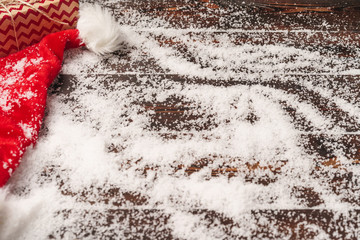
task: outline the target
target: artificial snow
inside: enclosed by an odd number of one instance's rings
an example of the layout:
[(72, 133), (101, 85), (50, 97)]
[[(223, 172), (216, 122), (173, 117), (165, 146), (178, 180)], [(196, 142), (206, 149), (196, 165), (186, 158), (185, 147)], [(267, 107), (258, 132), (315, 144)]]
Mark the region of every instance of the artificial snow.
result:
[[(354, 204), (341, 201), (346, 193), (333, 194), (328, 178), (316, 179), (312, 174), (316, 166), (314, 161), (318, 156), (305, 151), (303, 136), (309, 132), (300, 124), (296, 125), (292, 118), (284, 108), (284, 103), (296, 110), (296, 114), (312, 128), (312, 133), (338, 135), (351, 132), (311, 103), (310, 99), (301, 99), (295, 89), (292, 93), (265, 84), (275, 78), (282, 84), (299, 85), (308, 91), (312, 91), (347, 113), (354, 126), (360, 123), (360, 110), (358, 102), (347, 99), (329, 87), (315, 86), (313, 78), (306, 78), (301, 82), (295, 77), (310, 72), (318, 73), (316, 81), (322, 81), (326, 85), (330, 75), (356, 73), (345, 63), (352, 60), (323, 55), (318, 52), (280, 44), (261, 45), (237, 44), (227, 34), (195, 29), (196, 34), (160, 27), (161, 19), (149, 20), (132, 10), (140, 19), (137, 26), (122, 26), (121, 31), (128, 37), (128, 55), (120, 56), (115, 55), (106, 60), (86, 50), (73, 50), (66, 53), (61, 74), (73, 76), (66, 94), (56, 92), (49, 95), (43, 127), (36, 145), (28, 149), (19, 167), (13, 175), (6, 188), (0, 190), (0, 239), (45, 239), (50, 237), (69, 239), (94, 239), (81, 233), (81, 228), (91, 233), (91, 227), (98, 229), (97, 239), (112, 231), (120, 238), (125, 238), (124, 234), (132, 225), (126, 220), (119, 226), (97, 224), (106, 220), (103, 213), (116, 209), (157, 209), (170, 216), (166, 224), (173, 236), (182, 239), (221, 239), (224, 233), (220, 223), (207, 224), (202, 215), (190, 214), (192, 210), (205, 209), (213, 211), (233, 220), (237, 224), (233, 231), (246, 237), (254, 226), (249, 211), (261, 209), (301, 209), (307, 207), (292, 195), (292, 189), (299, 186), (312, 188), (321, 195), (323, 202), (315, 208), (342, 211), (358, 207)], [(151, 126), (157, 111), (145, 110), (145, 103), (161, 103), (174, 97), (189, 104), (185, 114), (201, 117), (186, 121), (187, 127), (175, 130), (165, 126), (155, 130)], [(104, 194), (112, 188), (118, 189), (120, 199), (127, 193), (136, 193), (147, 199), (139, 206), (130, 201), (118, 207), (116, 197), (105, 200)], [(194, 57), (192, 62), (177, 48), (159, 44), (159, 36), (181, 42)], [(174, 171), (179, 166), (189, 167), (200, 159), (211, 159), (208, 165), (189, 176), (182, 170)], [(240, 169), (237, 176), (229, 178), (225, 175), (211, 177), (211, 170), (224, 166)], [(1, 85), (0, 106), (4, 111), (9, 110), (14, 103), (6, 97), (6, 85)], [(207, 84), (196, 84), (172, 80), (174, 74), (186, 78), (206, 79)], [(342, 145), (334, 145), (340, 164), (348, 164), (349, 160)], [(318, 233), (319, 239), (326, 239), (328, 234), (316, 226), (308, 225), (309, 229)], [(246, 83), (227, 87), (213, 84), (220, 81), (224, 82), (236, 80)], [(14, 68), (19, 75), (26, 64), (37, 64), (23, 59)], [(33, 131), (25, 125), (21, 125), (27, 137), (31, 138)], [(257, 183), (265, 176), (272, 182), (267, 185)], [(36, 93), (24, 92), (21, 96), (31, 98)], [(13, 75), (6, 84), (13, 84), (17, 79)], [(146, 60), (152, 63), (142, 68), (140, 63)], [(271, 166), (279, 168), (280, 173), (271, 172)], [(248, 166), (259, 166), (251, 172)], [(134, 80), (129, 80), (120, 76), (131, 76)], [(247, 181), (249, 171), (253, 181)], [(80, 223), (86, 221), (90, 229)], [(255, 116), (252, 121), (247, 120), (249, 116)], [(145, 22), (148, 28), (141, 30)], [(70, 230), (62, 235), (62, 229)], [(347, 93), (356, 98), (355, 93)], [(202, 127), (210, 122), (210, 127)]]

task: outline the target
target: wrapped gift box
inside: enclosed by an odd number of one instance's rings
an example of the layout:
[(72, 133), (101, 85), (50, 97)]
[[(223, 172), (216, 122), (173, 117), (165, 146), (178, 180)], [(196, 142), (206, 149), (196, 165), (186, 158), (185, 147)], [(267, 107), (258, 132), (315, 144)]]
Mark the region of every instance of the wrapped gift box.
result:
[(78, 16), (79, 5), (77, 0), (6, 0), (0, 1), (0, 57), (3, 57), (9, 54), (25, 48), (30, 45), (39, 42), (42, 38), (50, 33), (56, 32), (67, 29), (75, 28)]

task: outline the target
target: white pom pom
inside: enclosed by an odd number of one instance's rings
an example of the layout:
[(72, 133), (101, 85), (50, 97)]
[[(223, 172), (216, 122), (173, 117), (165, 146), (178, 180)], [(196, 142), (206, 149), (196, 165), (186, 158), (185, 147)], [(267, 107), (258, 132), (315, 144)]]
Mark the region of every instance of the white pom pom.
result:
[(120, 49), (120, 45), (123, 40), (121, 34), (119, 25), (109, 12), (98, 5), (92, 5), (86, 4), (83, 6), (81, 6), (79, 13), (80, 16), (77, 24), (77, 28), (79, 31), (79, 35), (82, 40), (86, 45), (88, 49), (98, 54), (104, 54), (108, 53), (113, 52)]

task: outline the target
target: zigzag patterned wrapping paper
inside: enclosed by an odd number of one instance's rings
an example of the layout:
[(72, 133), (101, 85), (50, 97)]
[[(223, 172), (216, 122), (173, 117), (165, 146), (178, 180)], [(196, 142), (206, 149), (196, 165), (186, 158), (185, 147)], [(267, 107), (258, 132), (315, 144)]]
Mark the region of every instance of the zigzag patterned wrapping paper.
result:
[[(7, 10), (0, 6), (0, 58), (23, 49), (40, 41), (45, 36), (51, 33), (71, 28), (75, 28), (78, 16), (79, 5), (77, 0), (22, 0), (32, 5), (32, 7), (19, 3), (7, 5), (7, 8), (10, 12), (13, 18), (14, 22), (13, 22)], [(62, 24), (52, 20), (53, 19), (68, 24)], [(44, 12), (51, 18), (50, 19), (40, 12)], [(16, 41), (16, 36), (17, 34), (18, 43), (18, 47)], [(16, 30), (16, 34), (15, 36), (14, 25)], [(36, 9), (41, 11), (34, 10)]]

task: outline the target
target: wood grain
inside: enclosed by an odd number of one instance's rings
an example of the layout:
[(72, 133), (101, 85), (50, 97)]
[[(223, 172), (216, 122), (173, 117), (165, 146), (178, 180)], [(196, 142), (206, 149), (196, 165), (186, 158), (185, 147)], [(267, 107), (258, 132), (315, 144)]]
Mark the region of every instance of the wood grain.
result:
[[(332, 73), (324, 68), (295, 68), (293, 73), (277, 71), (265, 82), (260, 77), (252, 81), (247, 80), (248, 69), (243, 68), (233, 69), (239, 76), (228, 79), (215, 79), (186, 76), (163, 67), (148, 51), (143, 51), (135, 58), (129, 53), (117, 52), (110, 61), (104, 60), (85, 73), (62, 72), (58, 81), (50, 90), (50, 95), (70, 104), (77, 101), (72, 94), (77, 88), (82, 78), (87, 77), (95, 78), (99, 83), (98, 88), (110, 92), (125, 88), (136, 88), (141, 94), (149, 96), (149, 89), (171, 89), (175, 84), (180, 88), (187, 86), (209, 86), (223, 88), (242, 86), (254, 87), (259, 86), (280, 90), (297, 98), (300, 102), (310, 105), (326, 118), (332, 121), (327, 130), (320, 133), (290, 102), (278, 101), (282, 110), (290, 119), (296, 130), (301, 131), (299, 143), (306, 153), (312, 156), (315, 167), (310, 177), (319, 180), (333, 194), (342, 196), (341, 201), (351, 204), (354, 209), (340, 213), (328, 206), (324, 206), (324, 196), (314, 187), (295, 186), (290, 190), (291, 196), (303, 205), (305, 209), (263, 209), (244, 213), (244, 223), (249, 214), (252, 221), (247, 235), (239, 233), (243, 223), (218, 212), (207, 209), (184, 209), (185, 213), (201, 218), (205, 228), (222, 230), (224, 239), (313, 239), (323, 231), (332, 239), (358, 239), (359, 233), (352, 230), (360, 227), (359, 193), (360, 183), (357, 171), (360, 164), (360, 147), (359, 122), (354, 116), (337, 105), (336, 98), (340, 98), (351, 105), (360, 102), (360, 74), (346, 74), (347, 70), (360, 68), (358, 59), (360, 43), (360, 3), (356, 0), (339, 1), (331, 0), (253, 0), (218, 0), (214, 1), (200, 0), (176, 0), (152, 1), (140, 0), (105, 3), (123, 24), (132, 27), (135, 32), (152, 40), (161, 47), (171, 49), (183, 59), (198, 66), (210, 67), (197, 59), (182, 39), (162, 34), (163, 29), (183, 30), (183, 36), (201, 44), (218, 44), (219, 36), (226, 36), (235, 47), (247, 44), (255, 46), (266, 46), (271, 45), (293, 47), (333, 59), (341, 59), (341, 72)], [(49, 239), (64, 239), (69, 232), (79, 239), (100, 236), (104, 239), (177, 239), (170, 228), (172, 213), (157, 208), (143, 209), (149, 203), (149, 198), (137, 192), (122, 191), (118, 186), (93, 186), (72, 192), (65, 181), (58, 178), (56, 183), (63, 195), (94, 205), (99, 202), (110, 207), (106, 211), (66, 209), (56, 213), (66, 219), (70, 216), (80, 216), (86, 220), (54, 230)], [(149, 124), (143, 129), (165, 140), (174, 139), (189, 139), (193, 137), (190, 130), (203, 133), (202, 137), (211, 141), (208, 132), (227, 123), (218, 121), (216, 113), (208, 114), (199, 103), (175, 94), (161, 101), (139, 99), (131, 104), (140, 108), (142, 114), (149, 116)], [(288, 165), (288, 159), (276, 159), (275, 164), (262, 164), (261, 159), (251, 162), (231, 156), (209, 154), (209, 156), (193, 160), (189, 165), (169, 163), (168, 175), (188, 178), (199, 172), (208, 172), (203, 181), (225, 176), (264, 186), (275, 183)], [(144, 176), (166, 170), (156, 165), (142, 165), (140, 159), (131, 159), (122, 167), (133, 169)], [(44, 183), (56, 175), (60, 175), (63, 170), (60, 165), (51, 165), (41, 173)], [(146, 28), (147, 23), (130, 16), (136, 13), (151, 19), (161, 19), (157, 26), (161, 31), (152, 31)], [(109, 143), (107, 150), (115, 154), (121, 153), (123, 147), (114, 143)], [(332, 97), (325, 97), (316, 91), (316, 87), (331, 88)], [(246, 119), (249, 123), (258, 121), (254, 113)], [(330, 132), (337, 126), (343, 131), (337, 135)], [(330, 69), (337, 64), (331, 61), (323, 65)], [(119, 236), (113, 229), (122, 228), (123, 235)], [(97, 219), (96, 224), (85, 219)], [(303, 83), (310, 82), (311, 88)], [(140, 46), (133, 46), (130, 52)], [(102, 66), (103, 72), (96, 71)]]
[(285, 30), (292, 29), (303, 30), (308, 29), (320, 31), (359, 31), (359, 5), (357, 1), (343, 1), (334, 3), (334, 1), (322, 1), (317, 4), (313, 2), (310, 4), (295, 5), (296, 1), (286, 1), (275, 3), (272, 1), (243, 1), (231, 0), (203, 1), (194, 0), (188, 1), (178, 1), (174, 0), (158, 1), (142, 1), (125, 1), (120, 4), (112, 3), (106, 5), (114, 9), (114, 13), (125, 23), (131, 25), (136, 23), (131, 20), (122, 18), (126, 13), (128, 9), (137, 9), (141, 14), (156, 18), (157, 17), (165, 19), (170, 26), (176, 28), (185, 29), (190, 27), (222, 29), (275, 30)]

